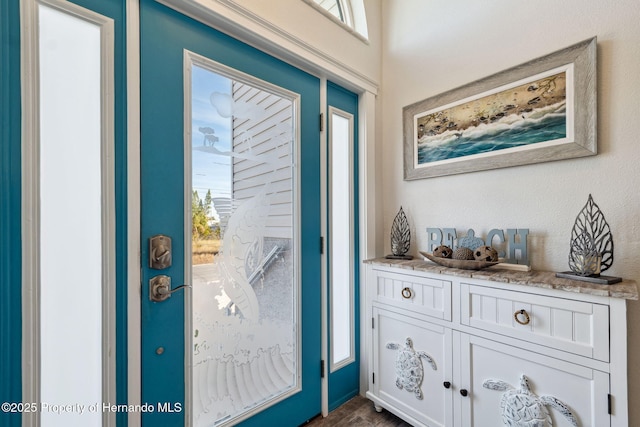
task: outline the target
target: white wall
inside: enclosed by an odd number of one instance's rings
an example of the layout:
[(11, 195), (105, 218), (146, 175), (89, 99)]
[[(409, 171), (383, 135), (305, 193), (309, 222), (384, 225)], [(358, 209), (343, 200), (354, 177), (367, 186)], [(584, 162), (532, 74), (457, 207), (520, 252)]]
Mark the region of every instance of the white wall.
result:
[(379, 43), (380, 31), (379, 1), (365, 0), (365, 5), (371, 42), (367, 43), (339, 28), (331, 19), (319, 14), (317, 10), (301, 0), (283, 0), (275, 1), (253, 0), (233, 0), (236, 4), (247, 9), (294, 36), (299, 38), (326, 53), (336, 61), (343, 63), (379, 82), (380, 43)]
[(368, 26), (368, 42), (355, 36), (306, 2), (301, 0), (279, 0), (275, 1), (253, 0), (157, 0), (225, 32), (242, 41), (255, 46), (300, 68), (322, 77), (326, 77), (352, 90), (365, 89), (375, 93), (380, 80), (381, 0), (363, 0)]
[[(529, 251), (532, 267), (539, 270), (566, 271), (570, 234), (575, 218), (591, 193), (603, 212), (612, 230), (615, 248), (613, 267), (606, 274), (640, 280), (640, 191), (639, 150), (640, 120), (640, 3), (636, 0), (539, 0), (530, 2), (450, 0), (383, 0), (383, 41), (381, 98), (382, 136), (379, 169), (382, 177), (384, 251), (389, 251), (388, 232), (397, 211), (402, 204), (412, 226), (412, 252), (426, 249), (426, 227), (455, 227), (461, 233), (472, 227), (481, 236), (493, 228), (530, 228)], [(594, 36), (598, 37), (598, 156), (413, 181), (403, 181), (402, 107), (544, 55)], [(629, 319), (629, 380), (630, 426), (640, 424), (640, 396), (640, 304), (631, 301), (628, 305)]]

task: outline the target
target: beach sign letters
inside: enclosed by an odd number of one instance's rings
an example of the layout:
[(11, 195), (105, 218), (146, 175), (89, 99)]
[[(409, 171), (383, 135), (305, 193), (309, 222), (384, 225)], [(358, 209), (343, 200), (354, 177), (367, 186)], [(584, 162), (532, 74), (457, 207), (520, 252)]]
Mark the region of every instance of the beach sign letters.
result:
[(493, 229), (488, 232), (485, 239), (476, 237), (473, 229), (468, 230), (466, 236), (459, 236), (455, 228), (427, 228), (428, 242), (427, 252), (433, 252), (434, 248), (441, 245), (445, 245), (455, 250), (458, 247), (468, 247), (472, 249), (485, 245), (494, 247), (497, 251), (501, 262), (516, 264), (529, 265), (527, 249), (527, 237), (529, 233), (529, 229), (506, 229), (506, 238), (505, 231), (500, 229)]

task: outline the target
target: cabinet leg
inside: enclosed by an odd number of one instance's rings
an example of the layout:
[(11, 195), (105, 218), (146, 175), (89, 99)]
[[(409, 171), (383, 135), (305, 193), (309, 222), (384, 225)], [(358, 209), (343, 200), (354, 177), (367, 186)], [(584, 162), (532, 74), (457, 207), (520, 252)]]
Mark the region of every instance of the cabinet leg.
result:
[(375, 404), (374, 403), (374, 408), (377, 413), (381, 413), (383, 411), (383, 407), (379, 405)]

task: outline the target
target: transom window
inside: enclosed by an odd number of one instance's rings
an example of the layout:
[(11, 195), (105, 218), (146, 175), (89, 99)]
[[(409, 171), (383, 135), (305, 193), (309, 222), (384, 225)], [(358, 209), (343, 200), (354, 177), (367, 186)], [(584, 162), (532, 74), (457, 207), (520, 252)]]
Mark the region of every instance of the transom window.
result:
[(326, 16), (338, 23), (355, 35), (364, 40), (368, 40), (368, 34), (365, 11), (364, 7), (363, 0), (303, 0), (307, 3), (318, 10)]
[(353, 21), (351, 13), (350, 2), (345, 0), (312, 0), (316, 3), (321, 7), (337, 18), (342, 22), (352, 28), (353, 28)]

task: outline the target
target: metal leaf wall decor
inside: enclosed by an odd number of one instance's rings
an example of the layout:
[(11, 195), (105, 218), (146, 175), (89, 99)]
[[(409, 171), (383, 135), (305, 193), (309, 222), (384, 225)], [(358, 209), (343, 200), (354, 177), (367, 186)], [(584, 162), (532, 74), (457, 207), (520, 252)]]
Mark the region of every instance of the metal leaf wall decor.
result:
[(409, 251), (410, 245), (410, 230), (407, 218), (401, 206), (400, 209), (393, 221), (391, 229), (391, 251), (394, 256), (404, 256)]
[(590, 194), (587, 203), (579, 213), (576, 219), (571, 235), (571, 243), (569, 259), (570, 268), (575, 263), (579, 256), (589, 255), (589, 252), (595, 251), (601, 258), (600, 271), (606, 271), (613, 263), (613, 240), (609, 225), (606, 221), (602, 212)]

